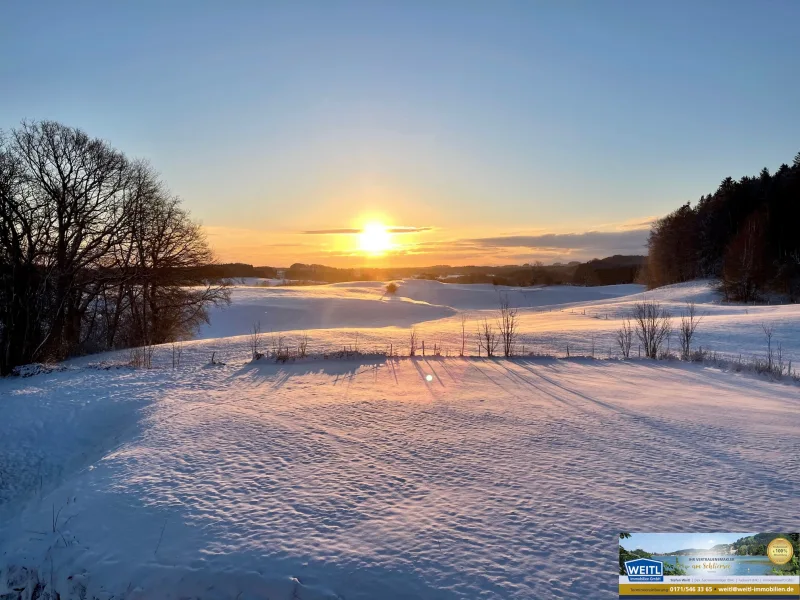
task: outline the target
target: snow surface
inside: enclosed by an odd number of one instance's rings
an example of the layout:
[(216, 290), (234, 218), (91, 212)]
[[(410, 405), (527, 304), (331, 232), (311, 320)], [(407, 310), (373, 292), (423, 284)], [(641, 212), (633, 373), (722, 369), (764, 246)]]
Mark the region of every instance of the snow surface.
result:
[(358, 284), (292, 287), (288, 286), (270, 288), (239, 286), (232, 288), (233, 306), (213, 310), (210, 323), (202, 328), (199, 338), (203, 339), (245, 334), (251, 331), (253, 323), (259, 322), (263, 331), (280, 331), (301, 329), (348, 328), (403, 326), (454, 315), (455, 309), (445, 306), (434, 305), (402, 297), (385, 295), (384, 284), (370, 282), (370, 285)]
[[(618, 531), (792, 531), (800, 519), (800, 386), (683, 363), (578, 359), (409, 358), (351, 361), (318, 360), (284, 365), (247, 361), (247, 336), (187, 342), (179, 369), (170, 369), (171, 347), (156, 348), (153, 370), (89, 368), (91, 363), (125, 357), (125, 352), (69, 361), (67, 371), (0, 381), (0, 596), (20, 585), (58, 590), (62, 598), (276, 598), (295, 599), (616, 598)], [(245, 334), (255, 313), (281, 311), (319, 347), (384, 346), (391, 339), (406, 342), (410, 325), (454, 350), (462, 310), (473, 320), (492, 315), (498, 292), (490, 286), (461, 286), (405, 281), (394, 299), (384, 296), (381, 284), (234, 289), (234, 305), (211, 316), (218, 335)], [(654, 297), (675, 311), (689, 299), (701, 303), (703, 344), (733, 344), (741, 351), (761, 352), (761, 323), (773, 323), (789, 355), (798, 352), (797, 307), (720, 305), (708, 281), (643, 292), (640, 287), (510, 289), (532, 347), (557, 350), (566, 342), (585, 348), (593, 335), (598, 350), (636, 299)], [(406, 327), (380, 327), (395, 313)], [(227, 365), (207, 365), (212, 350)]]
[[(695, 302), (702, 319), (693, 345), (727, 358), (748, 360), (766, 353), (765, 325), (773, 329), (773, 350), (780, 345), (784, 360), (800, 365), (800, 305), (762, 305), (722, 304), (713, 281), (703, 280), (646, 291), (642, 285), (627, 285), (589, 287), (563, 286), (511, 288), (488, 285), (451, 284), (421, 280), (404, 280), (394, 296), (387, 296), (383, 283), (367, 282), (301, 287), (268, 288), (234, 287), (232, 306), (212, 310), (211, 324), (202, 328), (199, 338), (209, 340), (202, 345), (232, 356), (241, 355), (246, 345), (245, 338), (235, 338), (251, 331), (253, 323), (260, 322), (263, 332), (280, 332), (291, 346), (306, 331), (313, 350), (326, 351), (357, 343), (363, 348), (387, 351), (391, 343), (393, 351), (408, 354), (409, 327), (416, 327), (419, 340), (425, 340), (428, 348), (436, 344), (452, 354), (458, 354), (461, 344), (461, 315), (467, 314), (467, 354), (476, 354), (475, 330), (484, 317), (494, 323), (500, 294), (506, 294), (512, 306), (519, 307), (520, 343), (527, 353), (566, 356), (620, 357), (615, 335), (623, 318), (630, 316), (634, 303), (654, 298), (673, 314), (676, 325), (688, 302)], [(678, 345), (675, 333), (668, 343), (674, 352)], [(636, 342), (632, 353), (639, 354)]]

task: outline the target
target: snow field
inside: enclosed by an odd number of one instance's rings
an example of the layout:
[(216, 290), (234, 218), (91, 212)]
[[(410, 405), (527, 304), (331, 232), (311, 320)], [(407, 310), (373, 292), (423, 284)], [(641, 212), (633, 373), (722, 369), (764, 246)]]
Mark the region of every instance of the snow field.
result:
[[(619, 530), (785, 530), (797, 524), (799, 487), (792, 474), (800, 470), (800, 389), (694, 366), (576, 360), (416, 359), (370, 362), (324, 362), (288, 365), (238, 363), (216, 368), (187, 368), (174, 372), (72, 372), (33, 377), (37, 387), (25, 399), (2, 382), (4, 408), (13, 414), (32, 403), (61, 413), (72, 403), (61, 395), (80, 388), (84, 397), (102, 396), (110, 387), (127, 400), (136, 425), (109, 420), (101, 431), (106, 454), (97, 451), (99, 427), (74, 443), (72, 468), (39, 497), (34, 489), (24, 509), (0, 529), (4, 565), (32, 565), (61, 583), (62, 598), (70, 597), (75, 573), (89, 598), (251, 597), (287, 598), (616, 598), (616, 535)], [(51, 531), (52, 511), (60, 511), (56, 533)]]
[[(235, 287), (232, 306), (214, 311), (199, 339), (182, 343), (180, 365), (173, 370), (171, 345), (155, 347), (152, 370), (87, 368), (127, 361), (128, 350), (70, 360), (65, 371), (0, 381), (0, 593), (27, 599), (57, 591), (62, 599), (212, 598), (329, 599), (616, 598), (618, 531), (747, 531), (792, 530), (800, 518), (800, 386), (673, 361), (516, 358), (512, 360), (456, 357), (461, 345), (461, 316), (467, 314), (467, 355), (475, 354), (474, 328), (481, 319), (495, 320), (499, 290), (519, 309), (521, 340), (527, 354), (616, 356), (614, 333), (637, 300), (655, 299), (676, 315), (692, 300), (703, 317), (694, 346), (731, 355), (763, 356), (763, 325), (772, 326), (785, 359), (800, 360), (800, 307), (721, 305), (710, 281), (692, 282), (645, 292), (641, 286), (514, 288), (403, 280), (393, 298), (376, 282), (291, 288)], [(265, 351), (279, 335), (291, 347), (307, 332), (312, 353), (350, 348), (406, 354), (411, 327), (426, 344), (428, 357), (306, 361), (279, 365), (266, 361), (249, 363), (248, 333), (254, 321), (261, 321)], [(450, 356), (430, 357), (434, 343)], [(223, 365), (208, 365), (212, 352)]]
[[(419, 280), (403, 280), (395, 297), (385, 297), (383, 284), (375, 282), (294, 288), (234, 288), (232, 306), (212, 311), (211, 325), (203, 328), (200, 336), (206, 342), (193, 342), (194, 347), (212, 348), (231, 358), (246, 356), (246, 337), (237, 337), (249, 333), (254, 322), (260, 322), (268, 345), (270, 331), (282, 336), (287, 344), (292, 345), (307, 331), (310, 351), (327, 352), (358, 344), (364, 350), (386, 352), (390, 349), (399, 354), (408, 354), (410, 327), (416, 328), (419, 340), (425, 340), (427, 352), (436, 344), (443, 349), (442, 354), (458, 355), (461, 348), (461, 315), (467, 315), (466, 355), (477, 355), (475, 333), (479, 323), (485, 318), (494, 323), (500, 294), (506, 294), (513, 306), (519, 307), (519, 350), (552, 356), (581, 355), (605, 358), (621, 356), (616, 343), (616, 331), (638, 301), (654, 299), (672, 313), (675, 328), (687, 302), (695, 302), (702, 319), (692, 345), (734, 360), (740, 357), (746, 362), (767, 352), (763, 326), (773, 327), (773, 346), (780, 344), (784, 359), (800, 366), (800, 305), (753, 306), (721, 304), (712, 281), (698, 281), (646, 291), (639, 285), (592, 287), (557, 286), (530, 288), (502, 288), (489, 285), (461, 285)], [(670, 350), (678, 351), (677, 333), (669, 340)], [(632, 354), (639, 354), (635, 340)]]

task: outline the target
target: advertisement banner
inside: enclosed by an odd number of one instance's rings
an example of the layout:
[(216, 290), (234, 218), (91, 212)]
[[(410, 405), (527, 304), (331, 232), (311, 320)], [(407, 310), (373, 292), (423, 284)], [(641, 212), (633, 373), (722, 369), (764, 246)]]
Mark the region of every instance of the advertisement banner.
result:
[(619, 596), (628, 600), (636, 598), (694, 598), (698, 597), (771, 599), (775, 598), (800, 597), (800, 534), (796, 533), (619, 533)]

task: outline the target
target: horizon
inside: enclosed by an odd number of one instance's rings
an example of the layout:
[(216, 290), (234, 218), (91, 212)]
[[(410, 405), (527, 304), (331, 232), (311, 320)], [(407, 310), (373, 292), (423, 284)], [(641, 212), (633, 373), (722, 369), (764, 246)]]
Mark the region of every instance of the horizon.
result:
[[(203, 227), (220, 261), (267, 265), (297, 262), (360, 268), (585, 261), (598, 256), (643, 253), (651, 221), (714, 190), (725, 176), (742, 177), (790, 161), (797, 151), (800, 123), (794, 108), (800, 95), (800, 81), (789, 76), (800, 47), (793, 25), (800, 20), (800, 3), (772, 2), (769, 11), (748, 2), (633, 4), (621, 2), (557, 4), (506, 2), (492, 7), (348, 2), (331, 5), (243, 3), (233, 10), (210, 4), (145, 2), (132, 6), (38, 2), (12, 5), (0, 27), (0, 53), (16, 57), (2, 68), (8, 91), (0, 101), (0, 130), (8, 131), (24, 120), (56, 120), (105, 140), (132, 156), (149, 160)], [(45, 69), (54, 54), (64, 64), (91, 64), (91, 69)]]
[(218, 261), (214, 264), (219, 266), (236, 265), (252, 266), (254, 268), (264, 268), (287, 269), (297, 264), (301, 264), (309, 266), (318, 266), (346, 270), (371, 269), (375, 270), (408, 269), (435, 269), (448, 268), (452, 269), (465, 268), (510, 268), (517, 267), (521, 268), (528, 267), (564, 267), (612, 258), (619, 256), (626, 257), (639, 257), (646, 258), (647, 254), (633, 255), (635, 254), (623, 255), (615, 254), (615, 255), (595, 257), (581, 261), (576, 260), (564, 262), (543, 263), (538, 265), (534, 263), (472, 264), (455, 265), (447, 264), (425, 264), (418, 266), (405, 266), (401, 265), (389, 267), (379, 266), (335, 267), (321, 263), (304, 263), (296, 261), (290, 264), (260, 264), (237, 261)]

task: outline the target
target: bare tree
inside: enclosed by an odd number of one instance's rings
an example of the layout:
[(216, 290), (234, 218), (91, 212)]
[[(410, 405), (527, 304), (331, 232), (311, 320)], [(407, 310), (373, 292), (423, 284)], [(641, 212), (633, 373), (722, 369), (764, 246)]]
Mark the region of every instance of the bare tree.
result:
[(172, 368), (175, 369), (180, 367), (183, 350), (183, 343), (180, 339), (171, 343), (172, 357)]
[(767, 351), (766, 358), (767, 362), (766, 366), (769, 373), (773, 372), (775, 361), (775, 356), (772, 343), (773, 333), (773, 327), (762, 323), (762, 329), (764, 333), (767, 346)]
[(40, 197), (30, 195), (26, 189), (26, 174), (21, 159), (6, 144), (6, 140), (0, 131), (0, 307), (0, 374), (6, 374), (15, 366), (30, 361), (44, 334), (43, 327), (49, 307), (48, 297), (45, 293), (49, 274), (38, 267), (45, 254), (48, 230), (45, 226), (47, 219), (47, 208)]
[(698, 315), (695, 303), (687, 303), (686, 310), (681, 316), (678, 335), (681, 348), (681, 358), (684, 360), (689, 360), (691, 356), (691, 345), (693, 337), (698, 326), (703, 317)]
[(633, 325), (630, 318), (623, 319), (620, 329), (617, 332), (617, 343), (624, 358), (626, 359), (630, 358), (630, 354), (634, 332)]
[(487, 357), (493, 357), (499, 342), (499, 340), (492, 324), (485, 317), (479, 325), (478, 333), (477, 333), (479, 348), (479, 355), (482, 348), (486, 353)]
[(500, 309), (499, 307), (498, 325), (500, 332), (500, 338), (502, 342), (503, 352), (505, 357), (513, 356), (518, 335), (518, 324), (517, 317), (518, 309), (511, 307), (507, 294), (502, 294), (499, 299)]
[(671, 332), (671, 318), (669, 312), (654, 300), (650, 300), (634, 304), (633, 317), (636, 327), (637, 336), (645, 350), (645, 354), (648, 358), (657, 359), (660, 348)]
[(304, 332), (299, 342), (298, 347), (298, 358), (304, 358), (307, 356), (307, 352), (309, 339), (308, 333)]
[(200, 269), (214, 260), (201, 228), (169, 193), (148, 164), (131, 160), (102, 140), (94, 139), (79, 130), (53, 122), (25, 123), (5, 137), (0, 133), (0, 374), (21, 363), (46, 359), (59, 359), (78, 353), (122, 347), (148, 346), (184, 338), (208, 318), (208, 306), (229, 300), (226, 287), (208, 282)]
[(154, 351), (154, 345), (144, 345), (131, 348), (129, 354), (129, 365), (135, 368), (141, 368), (148, 369), (152, 368), (152, 358)]
[(248, 343), (251, 353), (251, 358), (253, 361), (261, 359), (264, 355), (259, 350), (263, 339), (260, 321), (252, 324), (251, 331), (248, 339)]
[(187, 335), (208, 318), (207, 307), (212, 304), (227, 303), (229, 299), (227, 285), (208, 282), (197, 270), (198, 266), (207, 265), (213, 263), (213, 256), (199, 224), (191, 220), (186, 212), (181, 208), (179, 199), (167, 195), (160, 188), (153, 197), (148, 198), (144, 210), (134, 212), (137, 216), (137, 226), (134, 231), (134, 242), (136, 249), (139, 287), (141, 291), (141, 315), (144, 330), (149, 331), (155, 343), (161, 343), (179, 335)]
[(412, 327), (409, 334), (409, 356), (414, 357), (416, 353), (418, 341), (418, 336), (417, 332), (416, 327)]
[[(284, 354), (285, 340), (284, 336), (279, 333), (271, 332), (270, 339), (271, 357), (276, 358)], [(288, 352), (288, 348), (286, 348), (286, 352)]]
[(98, 290), (99, 268), (117, 236), (124, 230), (126, 215), (121, 209), (130, 180), (129, 163), (123, 155), (100, 140), (93, 140), (81, 131), (48, 121), (40, 123), (24, 123), (12, 133), (8, 151), (22, 171), (17, 190), (16, 206), (24, 205), (23, 212), (33, 217), (33, 228), (39, 233), (40, 253), (33, 264), (44, 277), (39, 290), (46, 300), (47, 308), (39, 323), (41, 339), (29, 358), (45, 354), (54, 358), (62, 358), (75, 350), (80, 338), (81, 322)]

